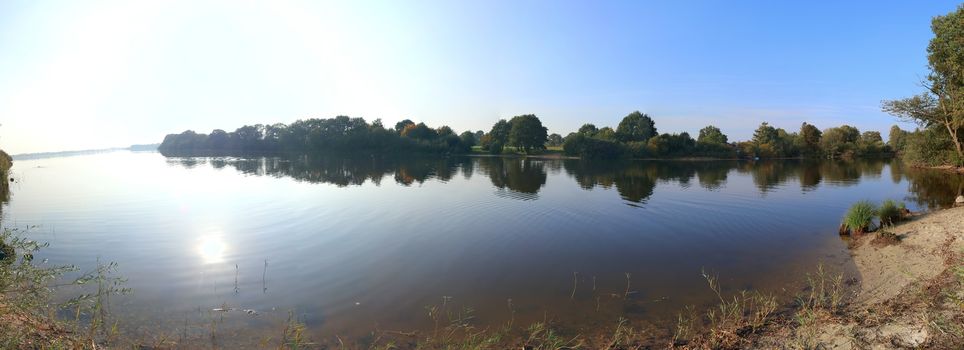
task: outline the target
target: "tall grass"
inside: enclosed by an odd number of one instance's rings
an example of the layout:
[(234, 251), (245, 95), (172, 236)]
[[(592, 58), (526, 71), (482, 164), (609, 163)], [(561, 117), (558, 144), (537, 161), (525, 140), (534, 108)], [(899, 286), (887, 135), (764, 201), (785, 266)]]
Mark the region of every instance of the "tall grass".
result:
[(852, 205), (844, 216), (841, 226), (841, 233), (860, 234), (873, 231), (874, 225), (873, 221), (878, 213), (878, 209), (876, 205), (869, 201), (863, 200)]
[(880, 220), (881, 225), (892, 225), (898, 222), (902, 219), (902, 212), (901, 207), (905, 207), (902, 202), (899, 206), (896, 201), (888, 199), (883, 202), (880, 207), (878, 211), (878, 215)]

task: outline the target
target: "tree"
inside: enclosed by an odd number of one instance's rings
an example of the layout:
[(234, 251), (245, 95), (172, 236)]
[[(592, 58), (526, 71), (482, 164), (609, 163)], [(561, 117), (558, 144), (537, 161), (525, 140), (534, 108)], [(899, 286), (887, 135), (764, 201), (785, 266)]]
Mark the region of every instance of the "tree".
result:
[(721, 130), (715, 126), (709, 125), (700, 130), (698, 137), (697, 142), (701, 143), (712, 144), (726, 144), (728, 140), (727, 136), (721, 132)]
[(577, 132), (588, 137), (594, 137), (599, 130), (598, 129), (594, 124), (588, 123), (583, 125), (579, 128)]
[(476, 145), (477, 141), (474, 133), (470, 131), (465, 131), (459, 135), (461, 141), (465, 146), (470, 148)]
[(799, 137), (801, 150), (806, 154), (813, 155), (819, 153), (820, 147), (820, 141), (822, 137), (822, 133), (818, 128), (811, 124), (804, 122), (801, 126)]
[(454, 132), (450, 127), (446, 126), (442, 126), (436, 129), (436, 131), (438, 136), (442, 137), (450, 135), (454, 135)]
[(888, 144), (894, 152), (901, 152), (905, 148), (908, 132), (903, 130), (897, 125), (893, 125), (890, 130), (888, 140)]
[(617, 141), (617, 133), (610, 127), (604, 127), (597, 132), (593, 137), (609, 141)]
[(414, 125), (416, 124), (412, 121), (408, 119), (404, 119), (404, 120), (397, 122), (394, 127), (395, 131), (400, 134), (408, 125)]
[(852, 153), (856, 151), (858, 142), (860, 138), (860, 134), (859, 130), (848, 125), (844, 125), (839, 127), (826, 129), (823, 132), (820, 145), (824, 152), (831, 158), (839, 156), (852, 156)]
[(501, 119), (494, 124), (488, 134), (493, 142), (498, 142), (504, 145), (508, 142), (509, 138), (509, 134), (511, 127), (509, 123), (505, 119)]
[(774, 143), (777, 139), (778, 135), (776, 128), (769, 126), (768, 122), (763, 122), (755, 131), (752, 138), (752, 142), (758, 145), (765, 144), (770, 144)]
[(548, 139), (547, 144), (549, 146), (557, 147), (562, 145), (563, 144), (563, 140), (562, 136), (556, 133), (555, 133), (548, 135)]
[(509, 136), (509, 144), (521, 148), (527, 153), (533, 149), (545, 149), (545, 144), (547, 140), (547, 128), (543, 126), (540, 120), (535, 115), (529, 114), (513, 117), (509, 123), (511, 126)]
[(412, 124), (405, 126), (401, 133), (401, 136), (407, 137), (415, 139), (426, 140), (430, 140), (436, 138), (438, 135), (437, 131), (428, 127), (425, 123), (419, 123), (417, 124)]
[(645, 142), (657, 135), (657, 131), (654, 122), (649, 116), (638, 111), (634, 111), (622, 119), (618, 125), (616, 130), (617, 138), (624, 142), (640, 141)]
[(866, 131), (861, 134), (860, 140), (861, 142), (870, 143), (878, 143), (876, 142), (882, 143), (883, 141), (880, 132), (876, 131)]
[(913, 121), (926, 128), (937, 124), (947, 132), (956, 152), (958, 163), (964, 162), (964, 147), (961, 140), (964, 135), (964, 5), (960, 5), (956, 10), (944, 16), (937, 16), (932, 19), (931, 28), (934, 35), (927, 48), (929, 74), (922, 84), (928, 91), (919, 95), (899, 100), (884, 101), (881, 107), (884, 111), (905, 120)]

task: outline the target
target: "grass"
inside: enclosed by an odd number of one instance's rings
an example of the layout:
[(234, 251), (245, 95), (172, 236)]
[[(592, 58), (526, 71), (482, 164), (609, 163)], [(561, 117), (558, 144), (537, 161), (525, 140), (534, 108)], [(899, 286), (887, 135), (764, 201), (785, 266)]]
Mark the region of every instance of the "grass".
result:
[(878, 210), (877, 206), (869, 201), (859, 201), (851, 206), (845, 215), (841, 227), (841, 233), (857, 234), (857, 235), (873, 231), (873, 220), (878, 214)]
[[(26, 232), (15, 229), (4, 229), (0, 236), (0, 245), (5, 246), (5, 259), (0, 265), (0, 317), (0, 348), (9, 349), (32, 348), (87, 348), (89, 343), (93, 348), (99, 344), (108, 345), (117, 337), (117, 323), (110, 318), (109, 307), (111, 295), (124, 294), (131, 291), (122, 287), (125, 280), (111, 276), (117, 267), (116, 263), (98, 264), (93, 270), (82, 273), (72, 280), (62, 281), (65, 273), (79, 271), (76, 267), (69, 265), (49, 265), (45, 262), (34, 262), (34, 254), (48, 245), (24, 238)], [(85, 291), (63, 303), (55, 304), (51, 302), (52, 291), (69, 287), (78, 287)], [(54, 313), (58, 310), (69, 310), (74, 317), (70, 322), (58, 319)]]
[(902, 220), (902, 212), (901, 208), (906, 206), (902, 203), (898, 204), (896, 201), (888, 199), (884, 201), (881, 205), (878, 210), (878, 214), (880, 221), (881, 225), (893, 225)]

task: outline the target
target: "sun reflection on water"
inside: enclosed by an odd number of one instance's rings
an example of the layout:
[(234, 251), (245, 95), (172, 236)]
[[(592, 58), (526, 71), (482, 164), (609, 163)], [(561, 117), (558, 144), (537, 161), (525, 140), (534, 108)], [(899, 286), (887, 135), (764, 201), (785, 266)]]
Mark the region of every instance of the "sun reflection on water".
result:
[(198, 251), (202, 258), (203, 264), (209, 264), (223, 262), (227, 247), (221, 236), (203, 236), (199, 239), (199, 243), (197, 247)]

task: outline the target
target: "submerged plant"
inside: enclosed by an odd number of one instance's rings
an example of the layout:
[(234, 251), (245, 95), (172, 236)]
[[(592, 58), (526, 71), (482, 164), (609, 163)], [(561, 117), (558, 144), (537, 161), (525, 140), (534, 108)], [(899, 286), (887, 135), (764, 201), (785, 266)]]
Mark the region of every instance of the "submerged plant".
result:
[(860, 234), (873, 231), (873, 219), (877, 216), (878, 208), (871, 202), (863, 200), (852, 205), (844, 216), (841, 226), (841, 234), (849, 233), (852, 234)]

